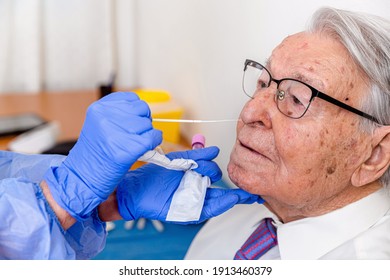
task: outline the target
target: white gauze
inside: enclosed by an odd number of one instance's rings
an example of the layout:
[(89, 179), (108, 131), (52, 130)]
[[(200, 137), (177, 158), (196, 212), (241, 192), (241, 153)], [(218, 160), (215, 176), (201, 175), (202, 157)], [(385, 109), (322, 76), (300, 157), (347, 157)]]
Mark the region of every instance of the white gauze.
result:
[(195, 221), (199, 220), (203, 206), (207, 188), (211, 185), (209, 177), (200, 175), (200, 174), (192, 170), (198, 167), (197, 163), (190, 159), (176, 159), (170, 160), (169, 158), (155, 150), (146, 152), (141, 158), (137, 160), (152, 163), (173, 170), (185, 171), (185, 173), (178, 188), (173, 195), (166, 219), (166, 221), (184, 222)]

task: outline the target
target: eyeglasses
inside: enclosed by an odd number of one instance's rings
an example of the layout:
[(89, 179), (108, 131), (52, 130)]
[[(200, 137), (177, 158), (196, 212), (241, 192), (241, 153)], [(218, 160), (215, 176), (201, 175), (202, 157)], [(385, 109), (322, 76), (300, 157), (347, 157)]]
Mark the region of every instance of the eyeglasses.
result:
[(321, 92), (309, 85), (296, 79), (288, 78), (277, 80), (272, 77), (269, 71), (261, 64), (252, 60), (247, 59), (245, 63), (243, 79), (243, 89), (245, 94), (251, 98), (253, 98), (255, 94), (260, 92), (269, 87), (272, 81), (277, 84), (277, 89), (275, 93), (275, 100), (278, 110), (287, 117), (298, 119), (302, 117), (307, 111), (312, 101), (317, 97), (351, 112), (375, 122), (378, 123), (380, 122), (374, 117), (348, 105)]

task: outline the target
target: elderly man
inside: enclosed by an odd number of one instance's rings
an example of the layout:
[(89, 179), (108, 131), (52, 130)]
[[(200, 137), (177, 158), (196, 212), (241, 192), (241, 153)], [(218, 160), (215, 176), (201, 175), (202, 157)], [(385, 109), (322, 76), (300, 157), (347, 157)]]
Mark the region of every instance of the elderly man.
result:
[(187, 253), (186, 259), (390, 259), (390, 197), (388, 192), (389, 182), (390, 144), (390, 23), (382, 18), (323, 7), (315, 13), (309, 27), (306, 31), (288, 37), (273, 51), (269, 60), (264, 65), (248, 59), (245, 63), (243, 86), (245, 92), (251, 98), (242, 110), (237, 127), (237, 136), (228, 167), (229, 176), (237, 186), (251, 193), (261, 195), (265, 204), (238, 205), (224, 214), (209, 221), (198, 234)]

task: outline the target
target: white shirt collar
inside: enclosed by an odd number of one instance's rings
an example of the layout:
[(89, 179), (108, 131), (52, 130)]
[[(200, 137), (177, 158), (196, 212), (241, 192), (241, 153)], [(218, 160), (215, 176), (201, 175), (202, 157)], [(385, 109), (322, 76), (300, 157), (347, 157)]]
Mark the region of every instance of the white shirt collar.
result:
[(278, 242), (281, 259), (318, 259), (330, 251), (344, 243), (375, 224), (389, 209), (390, 197), (384, 188), (362, 199), (337, 210), (331, 212), (317, 217), (307, 218), (284, 224), (275, 219), (275, 225), (277, 229)]

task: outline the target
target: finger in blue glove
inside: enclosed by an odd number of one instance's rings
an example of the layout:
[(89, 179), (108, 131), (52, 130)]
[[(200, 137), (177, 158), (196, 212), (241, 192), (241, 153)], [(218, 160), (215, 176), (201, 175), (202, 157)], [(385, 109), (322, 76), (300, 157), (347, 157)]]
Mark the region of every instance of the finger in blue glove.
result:
[(176, 152), (172, 152), (166, 155), (170, 159), (184, 158), (185, 159), (191, 159), (197, 162), (198, 166), (194, 171), (199, 173), (204, 176), (208, 176), (210, 178), (211, 184), (221, 179), (222, 175), (222, 171), (215, 162), (211, 161), (218, 156), (219, 152), (219, 148), (215, 146), (211, 146), (206, 148)]
[(241, 189), (230, 189), (212, 188), (208, 188), (206, 195), (205, 201), (199, 221), (195, 221), (192, 223), (198, 223), (203, 222), (211, 218), (219, 215), (227, 211), (237, 204), (251, 204), (256, 202), (260, 204), (264, 203), (264, 200), (260, 196), (249, 193)]

